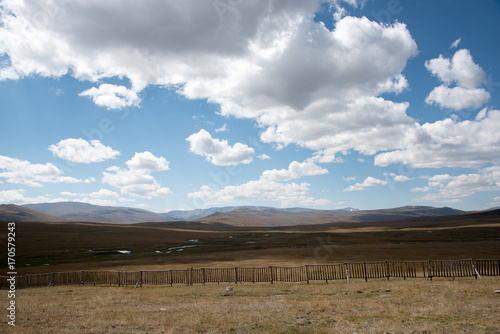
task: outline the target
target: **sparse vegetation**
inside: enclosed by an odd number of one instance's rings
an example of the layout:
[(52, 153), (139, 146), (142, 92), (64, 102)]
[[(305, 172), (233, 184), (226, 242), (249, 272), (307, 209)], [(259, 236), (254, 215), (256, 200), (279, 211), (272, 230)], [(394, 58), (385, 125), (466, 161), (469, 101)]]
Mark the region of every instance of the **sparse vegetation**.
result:
[[(17, 299), (18, 311), (15, 332), (22, 333), (63, 333), (354, 333), (498, 333), (500, 329), (500, 319), (497, 315), (500, 295), (493, 292), (500, 287), (499, 278), (467, 279), (454, 280), (447, 279), (428, 281), (424, 279), (380, 281), (369, 281), (355, 280), (348, 284), (343, 282), (308, 284), (253, 284), (233, 285), (234, 291), (225, 292), (226, 285), (187, 286), (134, 288), (84, 287), (57, 287), (20, 290)], [(1, 322), (0, 331), (7, 330), (6, 322)], [(1, 291), (0, 298), (5, 298), (6, 291)]]

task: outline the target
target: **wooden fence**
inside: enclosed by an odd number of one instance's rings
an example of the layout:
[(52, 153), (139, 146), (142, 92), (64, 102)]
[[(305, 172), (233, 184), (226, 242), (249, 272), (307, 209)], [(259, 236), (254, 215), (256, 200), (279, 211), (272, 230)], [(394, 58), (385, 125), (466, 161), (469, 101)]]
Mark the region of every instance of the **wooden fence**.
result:
[[(500, 259), (466, 259), (462, 260), (399, 261), (365, 262), (315, 265), (308, 265), (296, 267), (280, 267), (276, 266), (260, 267), (204, 268), (199, 269), (189, 268), (182, 270), (144, 271), (129, 272), (117, 271), (89, 271), (57, 272), (41, 274), (15, 275), (16, 289), (60, 285), (91, 285), (130, 286), (183, 284), (187, 285), (213, 283), (269, 282), (290, 282), (331, 281), (338, 280), (361, 279), (400, 278), (422, 278), (431, 279), (437, 277), (455, 278), (462, 277), (500, 276)], [(10, 289), (9, 276), (0, 276), (0, 289)]]

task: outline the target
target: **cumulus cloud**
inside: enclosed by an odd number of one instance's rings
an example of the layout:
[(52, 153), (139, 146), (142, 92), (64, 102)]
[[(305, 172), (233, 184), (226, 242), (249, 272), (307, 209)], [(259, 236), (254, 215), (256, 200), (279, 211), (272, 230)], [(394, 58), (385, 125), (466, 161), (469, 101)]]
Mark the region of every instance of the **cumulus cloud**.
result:
[[(332, 31), (312, 19), (322, 1), (294, 1), (274, 0), (271, 5), (265, 0), (233, 3), (221, 13), (213, 3), (188, 0), (181, 2), (139, 2), (129, 1), (118, 7), (110, 3), (82, 0), (60, 3), (48, 14), (41, 1), (31, 1), (22, 5), (12, 1), (5, 4), (0, 29), (0, 50), (10, 58), (10, 64), (0, 70), (4, 77), (36, 75), (55, 77), (68, 73), (80, 80), (103, 81), (112, 77), (127, 78), (131, 83), (131, 88), (104, 83), (81, 94), (90, 97), (96, 103), (107, 108), (119, 108), (140, 103), (136, 94), (149, 84), (178, 88), (178, 93), (192, 99), (201, 98), (220, 105), (220, 115), (255, 119), (263, 129), (262, 140), (282, 146), (294, 143), (315, 150), (328, 150), (332, 153), (352, 149), (369, 154), (377, 151), (398, 148), (399, 139), (414, 120), (404, 114), (408, 104), (386, 101), (378, 96), (387, 92), (399, 93), (409, 85), (402, 73), (408, 59), (418, 53), (416, 43), (403, 23), (381, 24), (365, 18), (341, 17)], [(52, 16), (44, 20), (36, 20), (39, 14)], [(351, 6), (359, 6), (363, 2), (347, 1)]]
[(262, 154), (256, 157), (260, 159), (260, 160), (264, 160), (271, 159), (267, 154)]
[(491, 95), (485, 89), (481, 88), (470, 89), (459, 87), (450, 88), (444, 85), (442, 85), (433, 89), (430, 94), (426, 98), (426, 104), (436, 104), (450, 109), (459, 110), (467, 108), (479, 108), (490, 99)]
[(111, 191), (107, 189), (101, 189), (91, 193), (80, 193), (62, 192), (61, 195), (65, 197), (72, 197), (71, 201), (78, 202), (87, 203), (95, 205), (111, 206), (116, 205), (117, 201), (124, 202), (133, 202), (133, 200), (127, 199), (120, 196), (117, 192)]
[(0, 191), (0, 203), (9, 204), (15, 204), (19, 205), (40, 203), (61, 202), (66, 200), (63, 198), (55, 198), (51, 196), (47, 196), (27, 197), (25, 196), (26, 190), (22, 189), (15, 190), (6, 190)]
[(500, 122), (500, 110), (491, 110), (483, 109), (474, 120), (466, 120), (459, 122), (449, 119), (421, 125), (416, 124), (414, 128), (407, 132), (402, 143), (404, 149), (381, 153), (375, 156), (374, 163), (378, 166), (385, 166), (395, 163), (409, 164), (416, 168), (462, 167), (467, 168), (476, 168), (489, 163), (500, 164), (500, 132), (498, 126)]
[(309, 176), (325, 174), (329, 173), (327, 169), (322, 168), (315, 164), (313, 160), (309, 159), (301, 163), (294, 161), (289, 165), (287, 169), (283, 169), (277, 170), (278, 169), (268, 170), (264, 171), (261, 176), (261, 179), (265, 180), (276, 181), (287, 181), (300, 178), (304, 176)]
[(134, 106), (138, 106), (140, 102), (140, 99), (136, 92), (128, 89), (124, 86), (121, 86), (109, 84), (101, 84), (98, 89), (94, 87), (84, 91), (78, 95), (91, 98), (96, 105), (104, 107), (108, 109), (121, 109), (124, 107)]
[[(124, 0), (122, 7), (112, 2), (89, 0), (59, 1), (49, 11), (42, 0), (26, 2), (4, 1), (0, 15), (0, 52), (7, 60), (0, 68), (0, 81), (34, 75), (58, 77), (68, 74), (80, 80), (87, 80), (101, 84), (80, 94), (109, 109), (140, 104), (139, 93), (148, 85), (167, 87), (190, 99), (205, 99), (220, 106), (219, 115), (253, 119), (261, 129), (261, 140), (278, 148), (295, 145), (312, 150), (316, 163), (340, 161), (337, 155), (353, 150), (365, 155), (376, 155), (375, 164), (382, 167), (392, 163), (407, 163), (415, 167), (479, 167), (487, 163), (500, 164), (499, 110), (483, 110), (475, 120), (459, 122), (450, 119), (421, 125), (407, 115), (408, 103), (390, 101), (387, 93), (400, 94), (410, 85), (403, 74), (407, 61), (418, 53), (417, 45), (404, 23), (382, 24), (363, 18), (350, 17), (346, 11), (340, 12), (332, 30), (313, 19), (322, 1), (294, 1), (280, 0), (230, 1), (224, 9), (213, 5), (219, 2), (189, 0), (174, 2)], [(441, 81), (429, 95), (427, 102), (453, 109), (478, 108), (489, 99), (489, 94), (479, 86), (485, 81), (485, 73), (474, 61), (468, 50), (457, 50), (451, 59), (441, 56), (425, 63), (427, 69)], [(204, 157), (217, 166), (252, 162), (253, 149), (241, 143), (231, 145), (203, 130), (190, 136), (191, 151)], [(143, 196), (163, 189), (150, 174), (153, 167), (141, 169), (131, 162), (129, 167), (107, 169), (103, 178), (124, 192)], [(107, 83), (112, 77), (130, 80), (130, 88)], [(290, 168), (268, 174), (292, 176)], [(254, 182), (263, 189), (265, 183), (276, 182), (262, 179)], [(343, 1), (355, 7), (362, 5), (363, 1)], [(162, 162), (148, 161), (153, 165), (164, 166)], [(342, 1), (329, 2), (339, 6)]]
[(455, 176), (447, 174), (441, 174), (433, 176), (428, 179), (428, 186), (424, 189), (428, 190), (425, 196), (415, 198), (414, 200), (421, 201), (443, 202), (456, 201), (473, 195), (479, 192), (492, 191), (500, 191), (500, 166), (494, 166), (481, 169), (477, 173), (463, 174)]
[(72, 162), (81, 163), (86, 163), (101, 162), (110, 159), (116, 158), (121, 152), (112, 149), (111, 147), (105, 146), (98, 140), (87, 141), (81, 138), (76, 139), (74, 138), (67, 138), (69, 139), (62, 140), (57, 144), (49, 146), (49, 150), (53, 153), (53, 155)]
[(42, 183), (90, 183), (96, 180), (93, 178), (89, 178), (84, 180), (62, 175), (64, 172), (52, 164), (48, 163), (44, 164), (32, 164), (28, 161), (4, 156), (0, 156), (0, 170), (4, 170), (0, 174), (0, 178), (6, 178), (8, 183), (23, 184), (33, 187), (42, 187)]
[(221, 189), (216, 189), (213, 187), (205, 185), (200, 187), (199, 191), (188, 194), (189, 198), (203, 200), (205, 205), (210, 205), (219, 204), (249, 200), (257, 200), (278, 201), (282, 207), (286, 207), (299, 205), (304, 206), (321, 206), (330, 204), (330, 201), (325, 199), (315, 199), (309, 195), (309, 184), (304, 182), (299, 184), (294, 182), (290, 183), (284, 182), (308, 176), (327, 174), (328, 170), (322, 168), (316, 165), (313, 159), (308, 159), (301, 163), (294, 161), (290, 163), (287, 169), (279, 169), (267, 170), (262, 173), (259, 180), (255, 180), (235, 186), (227, 186)]
[(169, 163), (166, 159), (162, 157), (158, 157), (154, 156), (150, 151), (144, 151), (146, 152), (137, 153), (128, 161), (126, 163), (130, 170), (141, 170), (146, 172), (159, 171), (164, 171), (169, 170)]
[(387, 181), (385, 181), (371, 177), (367, 177), (362, 183), (357, 183), (354, 185), (349, 186), (348, 188), (344, 189), (344, 191), (360, 191), (365, 190), (366, 187), (370, 187), (377, 186), (387, 185)]
[(119, 189), (121, 193), (137, 197), (150, 199), (154, 197), (162, 197), (172, 193), (170, 189), (161, 186), (151, 174), (152, 172), (169, 170), (169, 163), (164, 157), (156, 157), (151, 152), (147, 152), (136, 153), (133, 157), (125, 163), (129, 167), (125, 169), (115, 166), (109, 167), (106, 172), (103, 172), (102, 182), (110, 185)]
[(309, 183), (283, 183), (260, 179), (261, 180), (252, 181), (236, 186), (227, 186), (218, 190), (208, 186), (203, 186), (196, 192), (189, 193), (187, 197), (204, 201), (206, 205), (212, 205), (257, 199), (267, 201), (278, 201), (282, 207), (288, 207), (296, 205), (315, 206), (330, 205), (330, 200), (319, 199), (315, 199), (309, 196)]
[(398, 175), (394, 173), (391, 173), (389, 174), (395, 181), (400, 182), (405, 182), (415, 179), (404, 175)]
[[(475, 64), (469, 50), (462, 49), (457, 51), (451, 59), (445, 58), (441, 55), (437, 58), (426, 61), (425, 66), (431, 73), (439, 78), (444, 84), (433, 89), (426, 99), (427, 104), (436, 104), (440, 106), (457, 110), (474, 107), (479, 108), (491, 98), (490, 94), (484, 88), (477, 88), (486, 80), (486, 74), (479, 65)], [(455, 84), (458, 86), (450, 88), (451, 84)]]
[(215, 165), (222, 166), (242, 164), (248, 164), (253, 161), (252, 156), (254, 152), (254, 149), (242, 143), (237, 143), (232, 146), (228, 144), (227, 140), (221, 140), (212, 138), (210, 134), (206, 130), (202, 129), (198, 133), (194, 133), (186, 139), (190, 144), (190, 151), (199, 155), (207, 157), (205, 158)]

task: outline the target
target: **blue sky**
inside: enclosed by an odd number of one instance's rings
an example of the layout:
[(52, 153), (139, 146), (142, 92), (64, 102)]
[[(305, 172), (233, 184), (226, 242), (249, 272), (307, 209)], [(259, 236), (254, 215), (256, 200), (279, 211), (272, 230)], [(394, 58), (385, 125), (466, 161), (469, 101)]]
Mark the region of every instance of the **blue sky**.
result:
[(94, 204), (139, 207), (159, 212), (229, 205), (299, 206), (326, 209), (349, 207), (368, 209), (413, 205), (450, 206), (468, 211), (500, 206), (500, 132), (499, 1), (318, 1), (130, 1), (3, 1), (0, 16), (0, 203), (21, 204), (66, 201), (80, 201)]

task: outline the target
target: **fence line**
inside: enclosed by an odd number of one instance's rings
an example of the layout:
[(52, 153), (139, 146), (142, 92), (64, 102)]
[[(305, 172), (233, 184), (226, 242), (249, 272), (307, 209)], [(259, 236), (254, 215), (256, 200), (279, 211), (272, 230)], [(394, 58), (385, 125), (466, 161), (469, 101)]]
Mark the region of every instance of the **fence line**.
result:
[[(17, 289), (58, 285), (114, 285), (123, 286), (164, 285), (183, 284), (187, 285), (213, 283), (270, 282), (296, 282), (325, 281), (357, 279), (362, 279), (399, 278), (421, 278), (432, 279), (436, 277), (456, 278), (463, 277), (500, 276), (500, 259), (465, 259), (459, 260), (402, 261), (358, 262), (334, 264), (308, 265), (296, 267), (280, 267), (276, 266), (262, 267), (201, 268), (199, 269), (189, 268), (182, 270), (144, 271), (129, 272), (117, 271), (91, 271), (57, 272), (41, 274), (31, 274), (15, 276)], [(10, 289), (9, 276), (0, 276), (0, 289)]]

